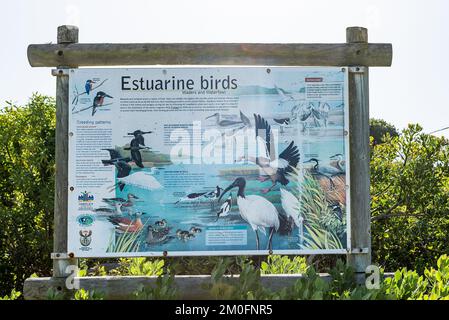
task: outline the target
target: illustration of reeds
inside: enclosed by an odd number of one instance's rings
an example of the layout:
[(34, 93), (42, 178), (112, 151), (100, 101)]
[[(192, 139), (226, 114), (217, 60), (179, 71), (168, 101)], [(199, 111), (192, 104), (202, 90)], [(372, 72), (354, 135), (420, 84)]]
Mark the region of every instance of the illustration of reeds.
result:
[(114, 253), (119, 252), (138, 252), (140, 247), (141, 237), (145, 228), (146, 222), (144, 226), (141, 231), (135, 232), (126, 232), (120, 233), (117, 235), (115, 231), (111, 236), (108, 247), (106, 252)]
[[(290, 182), (296, 182), (292, 193), (300, 200), (298, 209), (299, 213), (304, 219), (304, 236), (302, 249), (339, 249), (343, 248), (341, 240), (346, 231), (346, 222), (345, 215), (338, 217), (332, 209), (327, 200), (326, 195), (318, 181), (309, 173), (305, 172), (301, 180), (299, 171), (295, 169), (291, 176)], [(341, 209), (344, 213), (344, 208)]]

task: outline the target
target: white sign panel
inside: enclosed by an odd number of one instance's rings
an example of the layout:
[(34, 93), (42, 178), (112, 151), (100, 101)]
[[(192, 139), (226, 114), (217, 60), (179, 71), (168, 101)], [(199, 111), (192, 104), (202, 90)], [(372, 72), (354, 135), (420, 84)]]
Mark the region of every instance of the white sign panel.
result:
[(103, 257), (181, 255), (248, 255), (273, 253), (294, 254), (346, 253), (349, 241), (348, 79), (347, 68), (314, 67), (226, 67), (168, 68), (137, 69), (70, 69), (68, 251), (76, 257)]

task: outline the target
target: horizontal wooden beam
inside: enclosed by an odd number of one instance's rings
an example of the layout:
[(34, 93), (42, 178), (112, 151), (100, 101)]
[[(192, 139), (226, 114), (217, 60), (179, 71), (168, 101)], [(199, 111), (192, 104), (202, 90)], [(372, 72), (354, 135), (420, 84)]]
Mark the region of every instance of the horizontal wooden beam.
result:
[[(74, 279), (79, 280), (79, 287), (90, 291), (94, 291), (103, 295), (105, 299), (131, 299), (134, 292), (142, 285), (146, 287), (156, 286), (157, 277), (153, 276), (97, 276), (93, 277), (80, 277)], [(177, 289), (179, 298), (184, 300), (213, 299), (208, 286), (211, 282), (211, 275), (177, 275), (174, 280), (174, 285)], [(28, 278), (25, 282), (23, 291), (25, 299), (30, 300), (47, 299), (47, 294), (50, 288), (57, 292), (61, 292), (65, 297), (69, 297), (70, 292), (65, 288), (65, 278)], [(267, 288), (273, 291), (278, 291), (282, 289), (293, 285), (295, 281), (303, 277), (301, 274), (275, 274), (271, 275), (262, 275), (260, 280), (263, 287)], [(357, 283), (361, 284), (365, 284), (365, 274), (355, 274)], [(319, 275), (324, 281), (331, 281), (331, 276), (325, 272)], [(237, 283), (238, 279), (238, 275), (233, 276), (227, 276), (229, 283)], [(394, 273), (384, 273), (383, 277), (392, 277)]]
[(170, 43), (160, 44), (156, 43), (128, 44), (92, 44), (74, 43), (72, 44), (32, 44), (28, 46), (28, 59), (31, 66), (36, 67), (50, 67), (65, 66), (69, 67), (92, 66), (161, 65), (262, 65), (287, 66), (390, 66), (392, 62), (392, 45), (381, 43), (377, 44), (365, 43), (319, 44), (267, 44), (245, 43)]

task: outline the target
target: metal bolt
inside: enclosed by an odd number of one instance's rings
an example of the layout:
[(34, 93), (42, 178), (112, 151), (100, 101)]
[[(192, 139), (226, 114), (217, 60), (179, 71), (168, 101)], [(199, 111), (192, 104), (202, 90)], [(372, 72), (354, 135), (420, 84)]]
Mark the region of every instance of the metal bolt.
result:
[(269, 253), (270, 256), (271, 254), (272, 256), (273, 252), (270, 248)]
[(347, 130), (344, 130), (344, 134), (346, 137), (349, 133)]
[(68, 189), (70, 189), (70, 191), (74, 191), (74, 187), (72, 186)]
[(63, 56), (63, 52), (64, 51), (60, 50), (58, 51), (57, 52), (58, 57), (59, 56)]
[(268, 74), (272, 71), (271, 70), (270, 68), (267, 68), (266, 71)]
[(71, 252), (70, 254), (69, 252), (69, 257), (71, 258), (75, 258), (73, 257), (75, 256), (73, 252)]
[(356, 71), (360, 71), (360, 68), (358, 67), (356, 67)]
[(73, 132), (69, 132), (69, 136), (72, 137), (74, 135)]
[(344, 72), (346, 71), (346, 68), (341, 68), (341, 71)]
[(168, 253), (167, 251), (164, 251), (163, 254), (164, 257), (167, 257)]

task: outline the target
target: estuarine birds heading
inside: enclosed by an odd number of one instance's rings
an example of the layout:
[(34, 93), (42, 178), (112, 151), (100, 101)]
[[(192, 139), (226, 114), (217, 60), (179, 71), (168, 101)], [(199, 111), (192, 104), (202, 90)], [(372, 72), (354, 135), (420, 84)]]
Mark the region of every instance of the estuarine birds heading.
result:
[(105, 97), (106, 98), (114, 98), (102, 91), (98, 91), (93, 101), (92, 110), (92, 116), (94, 115), (99, 107), (103, 106)]
[(336, 163), (338, 169), (343, 173), (345, 173), (346, 169), (345, 166), (345, 162), (344, 158), (342, 154), (335, 154), (330, 157), (330, 160), (334, 160), (338, 161)]
[(335, 187), (335, 185), (332, 178), (337, 175), (344, 174), (341, 170), (335, 167), (331, 166), (320, 165), (319, 160), (315, 158), (312, 158), (308, 160), (303, 163), (308, 163), (313, 162), (315, 163), (312, 168), (314, 174), (321, 175), (328, 178), (330, 182), (330, 185), (331, 189)]
[(297, 166), (300, 157), (298, 149), (294, 144), (294, 141), (291, 141), (287, 148), (282, 151), (278, 157), (276, 153), (272, 131), (270, 126), (266, 120), (259, 115), (254, 114), (255, 120), (255, 128), (257, 148), (262, 150), (255, 155), (250, 155), (246, 158), (251, 162), (256, 163), (266, 175), (265, 177), (260, 177), (261, 183), (271, 178), (272, 184), (269, 188), (262, 189), (263, 194), (272, 190), (278, 182), (286, 186), (289, 182), (287, 175)]
[(266, 235), (266, 231), (265, 228), (270, 228), (270, 234), (269, 234), (267, 250), (272, 250), (272, 239), (274, 232), (279, 229), (280, 223), (278, 211), (272, 203), (263, 197), (258, 195), (245, 195), (245, 191), (246, 181), (243, 177), (239, 177), (230, 185), (223, 192), (219, 200), (224, 196), (224, 194), (234, 188), (238, 188), (237, 197), (237, 203), (241, 217), (248, 223), (256, 234), (256, 249), (259, 250), (259, 231)]
[(281, 204), (287, 216), (291, 218), (298, 229), (299, 233), (299, 242), (301, 246), (304, 239), (304, 219), (300, 212), (299, 204), (299, 200), (290, 192), (283, 188), (280, 188), (281, 194)]
[(117, 177), (117, 183), (109, 189), (113, 189), (118, 185), (121, 191), (122, 191), (126, 185), (128, 185), (151, 191), (164, 188), (159, 182), (159, 181), (149, 173), (143, 171), (139, 171), (130, 174), (124, 177)]
[(143, 224), (141, 220), (141, 216), (146, 213), (142, 212), (136, 212), (135, 215), (135, 219), (131, 219), (122, 217), (108, 217), (108, 221), (112, 223), (115, 227), (116, 231), (121, 233), (126, 232), (133, 233), (138, 232), (143, 229)]
[(222, 217), (228, 216), (232, 207), (232, 192), (225, 202), (221, 205), (220, 209), (217, 213), (217, 217), (216, 221), (218, 221), (219, 218)]

